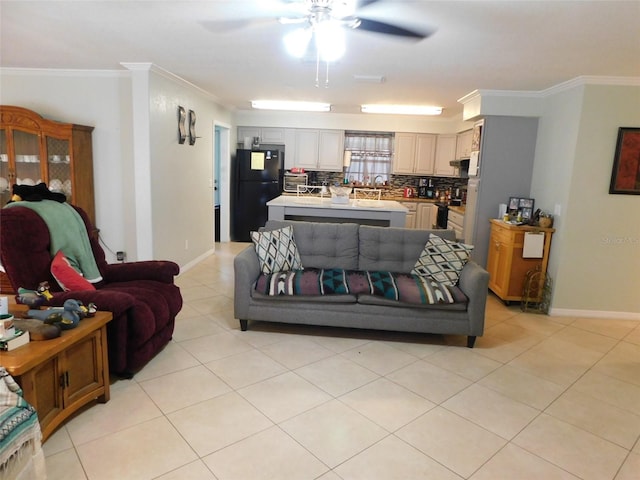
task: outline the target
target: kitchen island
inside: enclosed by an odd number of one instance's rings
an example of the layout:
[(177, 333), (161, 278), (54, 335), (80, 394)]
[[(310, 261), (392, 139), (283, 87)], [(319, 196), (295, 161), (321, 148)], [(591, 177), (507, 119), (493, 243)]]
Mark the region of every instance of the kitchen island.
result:
[(399, 227), (404, 227), (406, 214), (409, 210), (397, 201), (360, 199), (349, 199), (347, 203), (334, 203), (331, 197), (293, 196), (282, 195), (267, 202), (269, 220), (290, 220), (341, 223), (347, 222), (368, 225)]

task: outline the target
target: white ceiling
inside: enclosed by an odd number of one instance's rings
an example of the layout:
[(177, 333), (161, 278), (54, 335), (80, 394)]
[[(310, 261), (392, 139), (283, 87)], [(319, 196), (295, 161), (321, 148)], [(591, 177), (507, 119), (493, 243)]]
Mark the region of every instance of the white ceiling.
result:
[[(179, 76), (213, 95), (226, 105), (247, 110), (251, 99), (279, 99), (325, 101), (334, 104), (333, 111), (357, 113), (361, 103), (418, 103), (444, 106), (444, 116), (454, 116), (462, 111), (457, 99), (476, 89), (540, 91), (579, 76), (607, 76), (640, 77), (640, 1), (420, 1), (382, 0), (359, 11), (360, 15), (406, 26), (426, 26), (437, 30), (432, 36), (418, 43), (357, 30), (347, 32), (347, 54), (329, 69), (329, 88), (315, 88), (315, 62), (296, 60), (285, 53), (281, 37), (293, 27), (280, 24), (275, 19), (285, 6), (290, 11), (294, 0), (121, 1), (0, 1), (0, 66), (5, 67), (84, 69), (123, 69), (120, 62), (150, 62)], [(381, 84), (356, 82), (353, 75), (382, 75), (387, 80)]]

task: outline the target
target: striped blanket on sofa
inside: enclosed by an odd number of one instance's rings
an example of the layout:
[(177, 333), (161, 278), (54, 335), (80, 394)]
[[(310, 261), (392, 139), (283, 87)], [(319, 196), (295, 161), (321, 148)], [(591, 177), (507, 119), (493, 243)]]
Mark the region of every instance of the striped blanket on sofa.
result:
[(256, 283), (255, 289), (258, 293), (271, 296), (290, 295), (304, 295), (309, 296), (318, 295), (367, 294), (405, 303), (418, 304), (451, 304), (467, 300), (458, 287), (450, 287), (425, 277), (408, 273), (401, 273), (381, 271), (359, 271), (355, 270), (307, 268), (303, 270), (294, 270), (269, 274), (261, 274)]

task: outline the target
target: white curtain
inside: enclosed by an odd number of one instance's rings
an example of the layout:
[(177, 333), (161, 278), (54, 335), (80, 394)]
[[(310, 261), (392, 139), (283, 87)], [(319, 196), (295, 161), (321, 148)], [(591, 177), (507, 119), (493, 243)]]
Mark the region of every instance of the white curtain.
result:
[(351, 151), (351, 163), (347, 170), (346, 175), (350, 181), (354, 181), (373, 184), (377, 182), (384, 182), (389, 180), (389, 175), (391, 171), (391, 166), (393, 147), (393, 133), (385, 133), (351, 132), (347, 131), (345, 134), (345, 150)]

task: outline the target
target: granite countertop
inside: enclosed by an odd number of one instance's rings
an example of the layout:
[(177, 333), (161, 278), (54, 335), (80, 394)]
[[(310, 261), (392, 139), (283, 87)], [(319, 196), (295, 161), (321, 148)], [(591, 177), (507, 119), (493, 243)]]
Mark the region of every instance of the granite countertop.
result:
[[(406, 197), (402, 196), (386, 195), (383, 193), (381, 200), (384, 201), (405, 202), (426, 203), (434, 204), (439, 202), (435, 199), (430, 199), (414, 197)], [(464, 215), (465, 211), (465, 205), (455, 206), (449, 205), (449, 209)], [(282, 196), (291, 197), (295, 197), (297, 193), (283, 192)], [(330, 194), (329, 196), (325, 196), (325, 198), (330, 198)], [(304, 195), (307, 197), (310, 195)], [(319, 193), (317, 196), (320, 197)]]
[(299, 196), (282, 195), (267, 202), (267, 206), (310, 208), (340, 210), (362, 210), (385, 211), (397, 211), (406, 212), (407, 208), (395, 201), (388, 198), (377, 200), (360, 199), (358, 200), (349, 199), (347, 203), (333, 203), (330, 196)]

